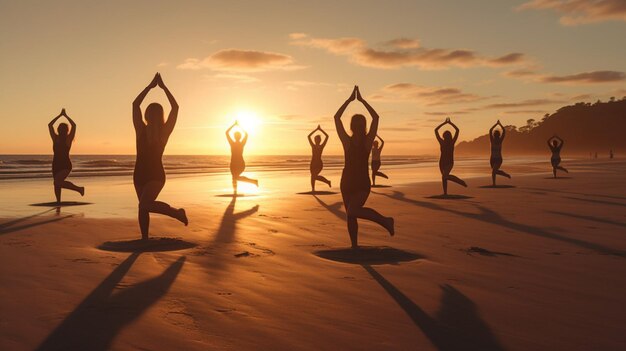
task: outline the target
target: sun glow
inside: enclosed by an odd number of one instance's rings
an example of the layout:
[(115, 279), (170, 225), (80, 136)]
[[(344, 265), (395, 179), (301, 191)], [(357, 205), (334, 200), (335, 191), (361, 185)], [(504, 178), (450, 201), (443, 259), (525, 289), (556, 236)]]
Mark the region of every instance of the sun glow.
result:
[(241, 127), (249, 133), (257, 133), (261, 127), (261, 120), (258, 115), (258, 114), (253, 111), (249, 110), (238, 110), (235, 115), (236, 119)]

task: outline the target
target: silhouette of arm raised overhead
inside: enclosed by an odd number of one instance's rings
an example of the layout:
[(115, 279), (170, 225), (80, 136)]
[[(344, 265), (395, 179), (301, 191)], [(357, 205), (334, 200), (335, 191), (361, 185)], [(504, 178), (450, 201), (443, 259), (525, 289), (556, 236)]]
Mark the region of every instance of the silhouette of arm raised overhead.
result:
[(64, 115), (64, 109), (62, 109), (61, 113), (50, 121), (48, 125), (49, 133), (52, 140), (54, 141), (54, 140), (57, 135), (55, 131), (54, 130), (54, 123), (56, 123), (56, 121)]
[(455, 143), (456, 143), (457, 140), (459, 135), (459, 129), (448, 117), (448, 123), (454, 128), (455, 132), (454, 137), (453, 135), (452, 142)]
[(442, 127), (448, 123), (449, 119), (447, 118), (446, 120), (435, 128), (435, 135), (437, 139), (440, 144), (443, 142), (443, 139), (440, 134), (439, 131)]
[(489, 137), (491, 142), (495, 141), (494, 140), (494, 136), (493, 133), (495, 129), (498, 125), (499, 120), (497, 123), (496, 123), (490, 128), (489, 133)]
[(497, 122), (497, 123), (501, 128), (502, 132), (501, 130), (501, 140), (505, 140), (504, 139), (506, 135), (506, 130), (505, 128), (500, 121), (499, 119)]
[(314, 141), (313, 143), (312, 137), (319, 128), (319, 124), (318, 127), (309, 133), (307, 137), (309, 143), (312, 148), (314, 145)]
[(167, 138), (171, 134), (176, 124), (179, 108), (178, 104), (168, 88), (164, 83), (160, 74), (158, 74), (158, 80), (157, 82), (158, 86), (162, 88), (167, 97), (170, 104), (171, 109), (167, 120), (165, 124), (164, 132), (165, 132)]
[(68, 120), (71, 126), (71, 129), (68, 135), (67, 143), (69, 147), (75, 138), (76, 129), (77, 127), (75, 122), (66, 114), (65, 109), (62, 110), (62, 115)]
[(379, 116), (375, 110), (371, 106), (361, 95), (358, 85), (356, 88), (356, 99), (362, 103), (368, 111), (372, 117), (372, 121), (370, 127), (367, 137), (368, 143), (370, 147), (376, 137), (379, 123)]
[(357, 86), (355, 86), (353, 91), (350, 96), (341, 106), (336, 113), (334, 117), (335, 124), (338, 135), (344, 147), (349, 144), (349, 137), (342, 123), (341, 118), (345, 110), (350, 103), (356, 99)]
[(133, 102), (133, 122), (136, 133), (137, 136), (141, 130), (145, 127), (141, 110), (141, 105), (146, 96), (151, 89), (157, 86), (159, 77), (159, 74), (157, 73), (152, 80), (149, 85), (145, 87), (143, 91), (139, 94)]
[(554, 138), (555, 139), (560, 143), (557, 145), (557, 149), (560, 150), (564, 144), (564, 140), (559, 137), (560, 136), (555, 135)]
[(229, 143), (229, 144), (233, 144), (234, 142), (230, 134), (233, 128), (238, 125), (238, 121), (236, 121), (226, 130), (225, 134), (227, 139)]
[(320, 125), (318, 125), (318, 129), (324, 136), (325, 137), (321, 144), (321, 146), (323, 149), (326, 145), (329, 139), (329, 135), (322, 129)]
[(247, 131), (240, 127), (243, 134), (243, 137), (241, 143), (244, 145), (246, 145), (248, 139), (248, 135)]

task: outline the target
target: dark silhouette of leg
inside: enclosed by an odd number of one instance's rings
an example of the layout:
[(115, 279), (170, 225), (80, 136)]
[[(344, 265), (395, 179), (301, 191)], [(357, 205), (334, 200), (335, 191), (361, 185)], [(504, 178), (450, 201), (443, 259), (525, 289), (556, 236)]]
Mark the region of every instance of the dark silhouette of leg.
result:
[(395, 232), (394, 229), (394, 219), (391, 217), (385, 217), (373, 209), (365, 207), (363, 207), (370, 193), (366, 191), (360, 191), (352, 194), (349, 203), (346, 207), (348, 218), (352, 217), (364, 219), (372, 221), (383, 227), (393, 236)]
[(243, 176), (238, 176), (236, 179), (236, 181), (238, 181), (250, 183), (255, 184), (253, 185), (258, 186), (258, 180), (253, 179)]
[(554, 178), (558, 177), (556, 175), (558, 166), (554, 166), (553, 169), (553, 176)]
[(375, 186), (376, 184), (376, 171), (374, 170), (372, 170), (372, 185)]
[(237, 192), (237, 181), (235, 177), (233, 177), (232, 182), (233, 190), (233, 192), (236, 196)]
[(568, 170), (561, 166), (557, 166), (556, 168), (560, 170), (566, 172), (564, 173), (569, 173)]
[(467, 185), (464, 181), (457, 177), (453, 175), (448, 175), (447, 174), (446, 179), (454, 182), (465, 187), (467, 187)]
[(381, 172), (377, 171), (376, 173), (375, 171), (376, 176), (378, 176), (382, 177), (386, 179), (389, 179), (387, 175)]
[(442, 183), (443, 191), (444, 195), (447, 195), (447, 176), (443, 175), (442, 176)]
[(497, 170), (499, 171), (496, 171), (497, 175), (503, 176), (507, 178), (511, 179), (511, 176), (507, 173), (501, 170)]
[(147, 239), (149, 230), (149, 213), (157, 213), (169, 216), (178, 220), (186, 225), (189, 223), (184, 209), (176, 209), (164, 202), (156, 201), (156, 199), (165, 184), (163, 182), (149, 182), (143, 186), (139, 203), (139, 222), (143, 240)]
[(320, 181), (326, 184), (330, 187), (331, 187), (331, 181), (326, 178), (322, 176), (317, 175), (315, 179), (318, 181)]
[(495, 186), (496, 186), (496, 177), (497, 171), (494, 169), (492, 169), (492, 185)]
[(312, 174), (311, 173), (311, 177), (310, 179), (312, 192), (315, 192), (315, 186), (316, 176)]
[(81, 196), (84, 195), (84, 187), (77, 186), (71, 182), (64, 180), (69, 176), (70, 170), (62, 170), (57, 172), (54, 176), (54, 183), (55, 195), (58, 203), (61, 201), (61, 189), (63, 188), (75, 191), (81, 194)]

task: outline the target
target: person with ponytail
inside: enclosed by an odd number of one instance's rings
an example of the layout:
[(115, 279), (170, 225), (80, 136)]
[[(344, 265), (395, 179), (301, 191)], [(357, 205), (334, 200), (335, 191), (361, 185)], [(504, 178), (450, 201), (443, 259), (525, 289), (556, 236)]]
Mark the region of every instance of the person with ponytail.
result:
[[(50, 121), (48, 125), (49, 133), (53, 143), (53, 154), (52, 170), (54, 181), (54, 190), (57, 203), (61, 203), (61, 189), (63, 188), (75, 191), (84, 196), (85, 188), (77, 186), (71, 182), (65, 181), (72, 169), (72, 165), (69, 154), (73, 141), (74, 141), (77, 127), (75, 122), (67, 115), (64, 107), (60, 114)], [(54, 131), (54, 124), (60, 117), (65, 117), (69, 122), (71, 126), (71, 131), (66, 123), (60, 123), (57, 128), (57, 132)]]

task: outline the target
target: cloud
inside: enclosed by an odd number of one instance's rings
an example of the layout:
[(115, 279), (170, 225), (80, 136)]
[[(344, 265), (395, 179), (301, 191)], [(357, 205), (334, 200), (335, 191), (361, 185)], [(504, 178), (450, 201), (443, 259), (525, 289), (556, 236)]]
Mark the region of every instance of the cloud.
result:
[(417, 85), (410, 83), (398, 83), (383, 87), (379, 92), (373, 94), (370, 98), (374, 100), (385, 101), (421, 101), (430, 106), (458, 103), (466, 103), (484, 100), (490, 98), (464, 92), (461, 89), (449, 87), (426, 87)]
[(255, 72), (275, 70), (290, 70), (304, 68), (300, 66), (293, 65), (294, 60), (291, 56), (279, 53), (249, 50), (231, 49), (223, 49), (203, 59), (189, 58), (177, 66), (178, 69), (197, 70), (207, 68), (220, 71), (243, 72)]
[(491, 104), (480, 107), (480, 109), (499, 109), (514, 108), (534, 106), (550, 105), (553, 104), (561, 103), (565, 102), (561, 100), (545, 99), (529, 99), (516, 102), (499, 103)]
[(545, 110), (516, 110), (514, 111), (505, 111), (502, 113), (507, 114), (542, 114), (546, 112)]
[(608, 21), (626, 21), (626, 1), (622, 0), (531, 0), (515, 8), (518, 10), (551, 10), (560, 14), (560, 23), (567, 26)]
[(420, 42), (416, 39), (402, 38), (398, 38), (385, 42), (385, 45), (390, 46), (397, 48), (404, 49), (411, 49), (420, 47)]
[(603, 83), (623, 81), (626, 80), (626, 75), (624, 72), (610, 71), (595, 71), (593, 72), (587, 72), (570, 75), (561, 76), (551, 75), (547, 75), (540, 78), (540, 81), (544, 83), (569, 83), (578, 84), (576, 83), (584, 84)]
[(505, 76), (513, 78), (526, 78), (535, 77), (540, 74), (539, 73), (535, 71), (530, 69), (522, 68), (523, 69), (518, 69), (510, 71), (504, 72), (504, 76)]
[(295, 91), (300, 89), (301, 88), (313, 87), (320, 86), (329, 86), (332, 84), (321, 82), (310, 81), (302, 80), (293, 80), (291, 81), (287, 81), (285, 82), (286, 86), (286, 89)]
[(351, 62), (361, 66), (385, 69), (391, 69), (405, 67), (417, 67), (423, 69), (438, 69), (454, 67), (500, 66), (517, 64), (526, 61), (523, 53), (511, 53), (498, 57), (487, 57), (466, 49), (422, 48), (416, 39), (399, 38), (385, 42), (385, 46), (391, 46), (391, 49), (381, 49), (369, 47), (363, 39), (351, 37), (337, 38), (316, 38), (300, 33), (294, 33), (290, 35), (292, 45), (322, 49), (336, 55), (348, 56)]
[[(450, 116), (461, 115), (469, 113), (468, 111), (464, 111), (463, 110), (459, 111), (446, 112), (438, 111), (434, 111), (424, 112), (425, 115), (432, 116)], [(440, 120), (438, 119), (429, 119), (428, 122), (440, 122)]]

